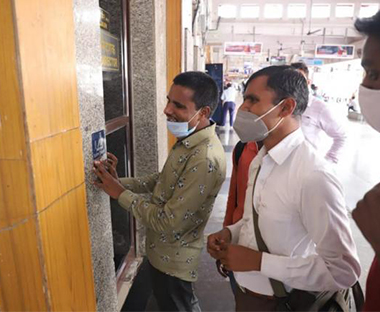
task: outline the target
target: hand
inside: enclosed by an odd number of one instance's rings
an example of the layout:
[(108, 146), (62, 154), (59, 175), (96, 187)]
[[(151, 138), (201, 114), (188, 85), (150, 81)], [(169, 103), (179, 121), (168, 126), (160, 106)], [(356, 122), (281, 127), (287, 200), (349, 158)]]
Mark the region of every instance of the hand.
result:
[(380, 255), (380, 183), (366, 193), (363, 199), (359, 201), (356, 208), (352, 213), (353, 218), (365, 237), (371, 245), (375, 252), (378, 258)]
[(118, 162), (118, 160), (116, 156), (109, 152), (107, 152), (107, 159), (102, 161), (102, 163), (109, 173), (116, 179), (118, 179), (118, 175), (116, 170)]
[(125, 189), (118, 180), (113, 177), (106, 169), (104, 165), (99, 161), (95, 161), (94, 164), (93, 170), (96, 175), (100, 180), (100, 182), (96, 181), (93, 182), (94, 185), (103, 190), (111, 197), (115, 199), (118, 199), (121, 194), (125, 191)]
[(227, 270), (232, 271), (238, 272), (249, 271), (260, 271), (261, 267), (262, 253), (260, 252), (243, 246), (231, 244), (221, 244), (221, 251), (218, 252), (220, 259), (221, 263)]
[(207, 250), (210, 255), (215, 259), (219, 259), (218, 257), (218, 253), (221, 249), (220, 248), (220, 244), (223, 243), (230, 243), (231, 241), (231, 233), (228, 228), (224, 228), (224, 229), (218, 232), (212, 234), (208, 236), (207, 246)]

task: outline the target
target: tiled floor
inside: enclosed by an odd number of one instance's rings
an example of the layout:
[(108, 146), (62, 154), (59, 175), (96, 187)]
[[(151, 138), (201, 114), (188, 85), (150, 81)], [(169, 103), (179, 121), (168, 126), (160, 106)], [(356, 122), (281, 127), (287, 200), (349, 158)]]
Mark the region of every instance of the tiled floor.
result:
[[(349, 121), (347, 126), (348, 136), (348, 141), (340, 163), (336, 168), (337, 173), (345, 189), (347, 208), (352, 211), (356, 204), (370, 188), (380, 181), (380, 135), (370, 128), (367, 124)], [(200, 278), (195, 284), (195, 289), (203, 311), (234, 311), (234, 300), (229, 286), (229, 282), (220, 277), (216, 270), (214, 261), (205, 250), (202, 253), (199, 271)], [(238, 139), (237, 135), (233, 131), (228, 128), (224, 129), (219, 128), (218, 131), (225, 150), (228, 162), (227, 171), (227, 178), (216, 200), (215, 206), (205, 231), (205, 240), (207, 235), (221, 229), (224, 216), (232, 167), (232, 150)], [(360, 279), (363, 289), (370, 264), (373, 257), (373, 252), (368, 244), (362, 236), (355, 224), (351, 221), (353, 234), (356, 242), (360, 259), (362, 264), (362, 275)], [(146, 311), (152, 311), (156, 310), (154, 299), (150, 295)]]

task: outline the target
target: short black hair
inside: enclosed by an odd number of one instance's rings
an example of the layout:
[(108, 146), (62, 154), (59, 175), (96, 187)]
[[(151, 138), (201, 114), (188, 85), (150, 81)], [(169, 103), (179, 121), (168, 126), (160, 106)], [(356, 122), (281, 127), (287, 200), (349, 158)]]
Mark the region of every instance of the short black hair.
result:
[(380, 39), (380, 11), (378, 11), (374, 16), (367, 18), (361, 18), (356, 20), (354, 25), (356, 29), (358, 32), (367, 36), (375, 36)]
[(231, 83), (227, 83), (226, 87), (228, 88), (232, 86), (232, 84)]
[(211, 116), (215, 109), (216, 109), (219, 97), (219, 92), (218, 87), (216, 83), (212, 77), (202, 72), (196, 71), (188, 71), (190, 72), (185, 72), (178, 75), (174, 78), (173, 83), (181, 86), (186, 87), (194, 91), (193, 100), (198, 111), (203, 107), (209, 106), (211, 111)]
[(292, 63), (290, 66), (298, 70), (300, 70), (305, 73), (306, 76), (309, 77), (309, 70), (307, 65), (303, 62), (294, 62), (296, 63)]
[(262, 69), (254, 73), (249, 79), (246, 84), (244, 92), (251, 81), (261, 76), (268, 76), (267, 86), (275, 92), (276, 96), (273, 104), (275, 105), (284, 99), (289, 98), (293, 98), (296, 102), (296, 106), (293, 112), (294, 117), (302, 114), (307, 108), (309, 92), (307, 82), (305, 78), (298, 70), (291, 66), (282, 65), (280, 66), (270, 66)]

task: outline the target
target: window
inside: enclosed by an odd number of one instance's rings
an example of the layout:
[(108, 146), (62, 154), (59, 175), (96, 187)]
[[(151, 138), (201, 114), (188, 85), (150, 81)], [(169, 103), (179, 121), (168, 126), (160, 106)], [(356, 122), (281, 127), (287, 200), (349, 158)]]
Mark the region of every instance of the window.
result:
[(300, 4), (289, 4), (288, 7), (288, 18), (305, 18), (306, 16), (306, 4), (298, 3)]
[(377, 3), (362, 3), (360, 8), (359, 17), (361, 18), (366, 17), (370, 17), (376, 14), (379, 9), (379, 4)]
[(237, 13), (236, 10), (236, 6), (234, 5), (226, 4), (222, 4), (224, 5), (219, 5), (218, 10), (218, 16), (222, 17), (223, 18), (235, 18)]
[(259, 18), (260, 10), (260, 9), (259, 5), (242, 5), (240, 9), (240, 14), (241, 18)]
[(313, 4), (312, 9), (312, 15), (311, 13), (312, 18), (329, 18), (330, 16), (330, 4)]
[(348, 3), (339, 3), (336, 5), (336, 9), (335, 14), (337, 18), (349, 18), (353, 17), (354, 13), (354, 4)]
[(282, 18), (283, 14), (283, 5), (281, 4), (266, 4), (264, 8), (264, 17), (267, 18)]

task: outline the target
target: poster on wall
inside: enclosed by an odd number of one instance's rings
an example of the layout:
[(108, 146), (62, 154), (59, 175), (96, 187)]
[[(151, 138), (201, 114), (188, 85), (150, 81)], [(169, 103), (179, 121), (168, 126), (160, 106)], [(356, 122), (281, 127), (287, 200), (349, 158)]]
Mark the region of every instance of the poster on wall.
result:
[(354, 46), (352, 45), (333, 45), (317, 44), (316, 47), (315, 53), (315, 57), (321, 58), (342, 59), (350, 59), (354, 58)]
[(119, 39), (110, 33), (110, 13), (100, 8), (101, 16), (100, 22), (101, 32), (101, 42), (102, 64), (102, 68), (103, 72), (120, 72), (120, 63), (119, 48), (120, 44)]
[(224, 47), (224, 54), (227, 55), (257, 55), (262, 53), (262, 43), (252, 42), (225, 42)]

